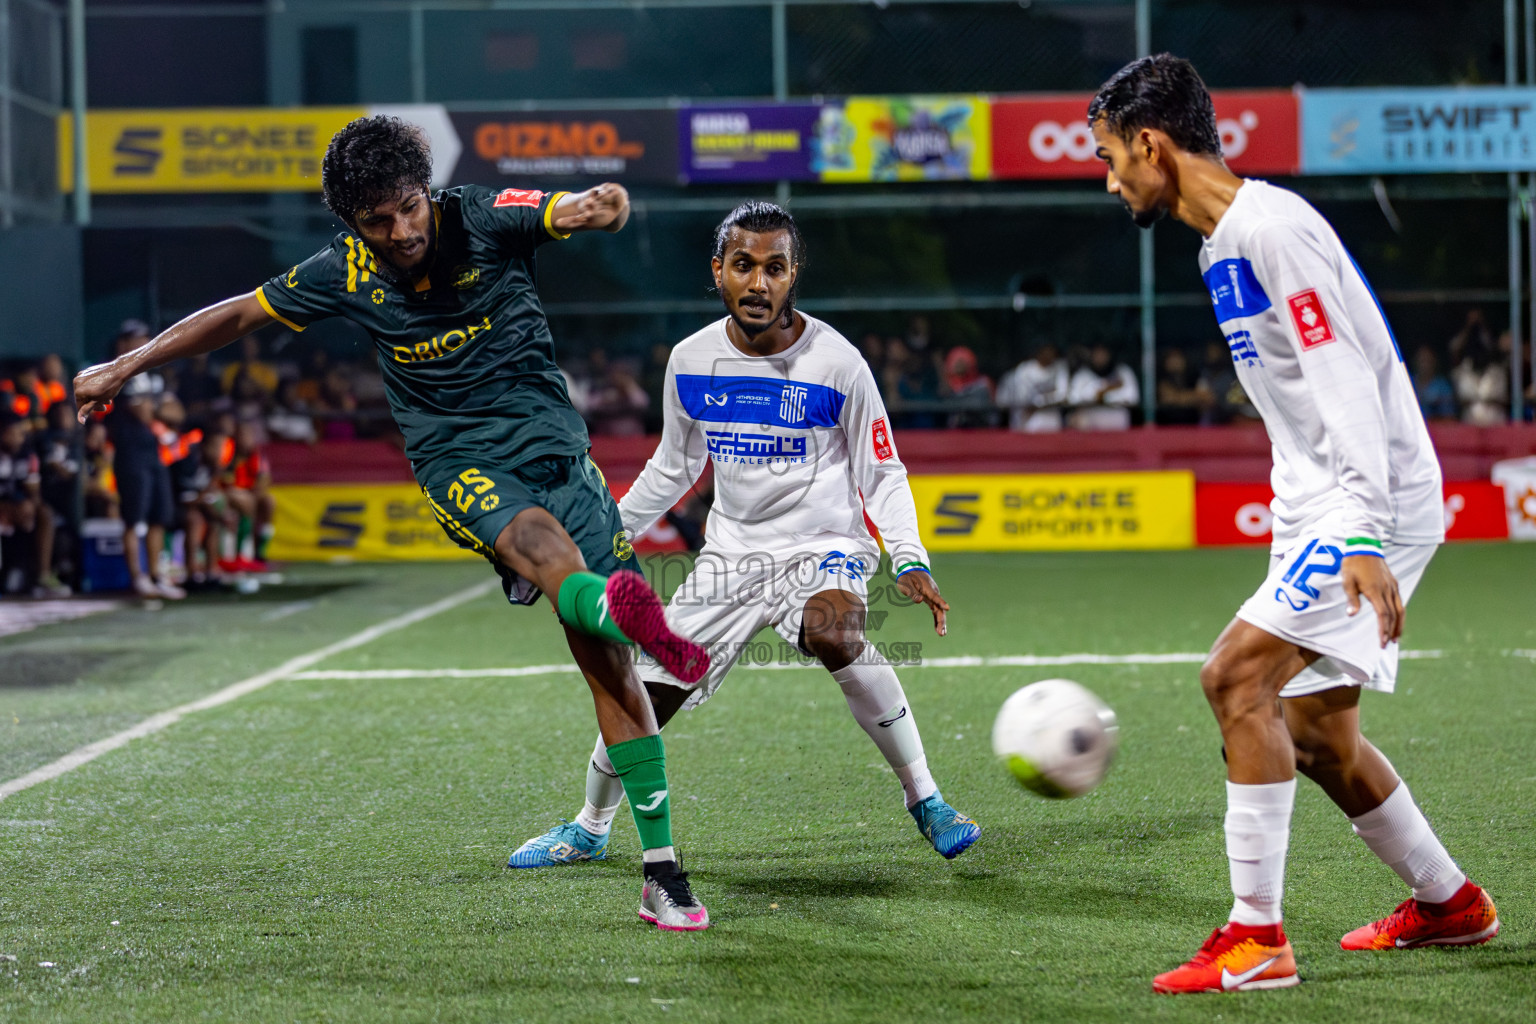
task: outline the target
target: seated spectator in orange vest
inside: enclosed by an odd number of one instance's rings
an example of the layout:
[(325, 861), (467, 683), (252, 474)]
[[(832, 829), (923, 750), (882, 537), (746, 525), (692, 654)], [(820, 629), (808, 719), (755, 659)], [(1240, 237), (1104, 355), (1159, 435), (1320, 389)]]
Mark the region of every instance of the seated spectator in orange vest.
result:
[[(253, 424), (241, 423), (235, 427), (232, 439), (226, 446), (231, 458), (224, 478), (224, 493), (230, 506), (241, 518), (241, 530), (235, 558), (220, 565), (227, 571), (242, 572), (266, 572), (266, 550), (273, 533), (274, 502), (270, 490), (270, 470), (267, 460), (260, 450), (258, 434)], [(253, 558), (244, 556), (244, 533), (248, 523), (253, 540)]]
[(24, 592), (30, 583), (33, 595), (39, 597), (65, 597), (72, 591), (54, 575), (52, 565), (55, 517), (41, 496), (40, 459), (30, 443), (31, 422), (9, 409), (0, 409), (0, 534), (10, 557), (0, 562), (0, 592)]

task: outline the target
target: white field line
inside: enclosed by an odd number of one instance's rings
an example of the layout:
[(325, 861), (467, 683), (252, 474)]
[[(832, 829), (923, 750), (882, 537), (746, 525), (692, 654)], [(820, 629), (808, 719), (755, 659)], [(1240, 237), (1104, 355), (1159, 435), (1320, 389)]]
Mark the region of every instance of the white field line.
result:
[(161, 731), (189, 714), (226, 704), (277, 681), (292, 677), (330, 656), (365, 645), (379, 638), (451, 609), (488, 593), (499, 582), (490, 580), (458, 592), (440, 600), (376, 624), (344, 639), (291, 659), (276, 667), (225, 687), (205, 697), (156, 714), (125, 730), (77, 749), (53, 762), (17, 778), (0, 784), (0, 800), (39, 784), (59, 777), (135, 739)]
[[(1176, 652), (1108, 655), (1086, 653), (1059, 655), (1019, 655), (990, 657), (970, 656), (926, 659), (920, 663), (899, 665), (902, 670), (928, 668), (1031, 667), (1077, 665), (1133, 665), (1200, 664), (1206, 659), (1206, 653)], [(491, 667), (475, 669), (427, 669), (313, 670), (293, 673), (291, 678), (298, 680), (381, 680), (511, 678), (551, 674), (577, 674), (576, 668), (568, 663), (514, 667)], [(774, 664), (741, 664), (739, 671), (771, 671), (820, 668), (816, 662)], [(1412, 650), (1400, 652), (1401, 659), (1430, 660), (1442, 658), (1445, 652), (1438, 650)], [(1535, 651), (1512, 653), (1536, 656)]]

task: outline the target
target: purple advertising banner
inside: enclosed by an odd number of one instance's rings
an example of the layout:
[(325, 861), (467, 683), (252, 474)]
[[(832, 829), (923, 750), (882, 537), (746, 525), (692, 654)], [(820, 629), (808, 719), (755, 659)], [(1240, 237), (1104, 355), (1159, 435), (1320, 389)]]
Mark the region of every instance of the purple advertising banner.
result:
[(679, 163), (682, 176), (690, 182), (742, 182), (784, 180), (816, 180), (819, 176), (811, 169), (813, 144), (821, 106), (780, 104), (725, 107), (683, 107), (678, 114)]

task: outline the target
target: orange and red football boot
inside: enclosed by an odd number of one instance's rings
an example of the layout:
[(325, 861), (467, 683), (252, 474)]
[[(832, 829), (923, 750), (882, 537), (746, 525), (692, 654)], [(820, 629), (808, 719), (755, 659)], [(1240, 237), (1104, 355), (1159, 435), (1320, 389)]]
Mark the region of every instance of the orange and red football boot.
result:
[(1349, 932), (1340, 941), (1341, 948), (1348, 950), (1372, 950), (1405, 949), (1431, 945), (1474, 945), (1487, 942), (1499, 933), (1500, 925), (1494, 903), (1482, 888), (1468, 880), (1449, 901), (1439, 904), (1427, 904), (1411, 898), (1403, 902), (1387, 917)]
[(1291, 987), (1299, 983), (1293, 950), (1280, 925), (1250, 926), (1230, 922), (1215, 930), (1191, 960), (1174, 970), (1158, 975), (1153, 981), (1153, 992), (1169, 994), (1242, 991)]

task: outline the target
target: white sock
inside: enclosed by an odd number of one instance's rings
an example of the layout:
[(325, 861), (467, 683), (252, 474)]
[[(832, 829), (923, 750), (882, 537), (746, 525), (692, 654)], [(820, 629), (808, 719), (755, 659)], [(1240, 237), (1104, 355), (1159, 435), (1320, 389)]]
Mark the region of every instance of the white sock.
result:
[(841, 688), (853, 716), (878, 747), (901, 781), (906, 805), (910, 808), (938, 791), (928, 768), (922, 742), (903, 689), (893, 668), (875, 648), (867, 645), (854, 663), (831, 673)]
[(1396, 872), (1413, 890), (1414, 897), (1422, 902), (1442, 903), (1450, 899), (1466, 881), (1466, 876), (1456, 865), (1415, 803), (1405, 782), (1401, 783), (1380, 806), (1350, 820), (1355, 832), (1379, 858)]
[(642, 864), (649, 864), (676, 860), (675, 848), (671, 845), (664, 847), (642, 850)]
[(624, 798), (623, 785), (608, 757), (605, 744), (599, 734), (587, 772), (585, 805), (576, 817), (575, 822), (592, 835), (602, 835), (609, 831), (612, 822)]
[(1225, 819), (1226, 846), (1229, 860), (1231, 884), (1235, 899), (1230, 918), (1232, 922), (1247, 925), (1280, 924), (1285, 862), (1296, 783), (1293, 779), (1279, 783), (1247, 785), (1227, 782), (1228, 808)]

